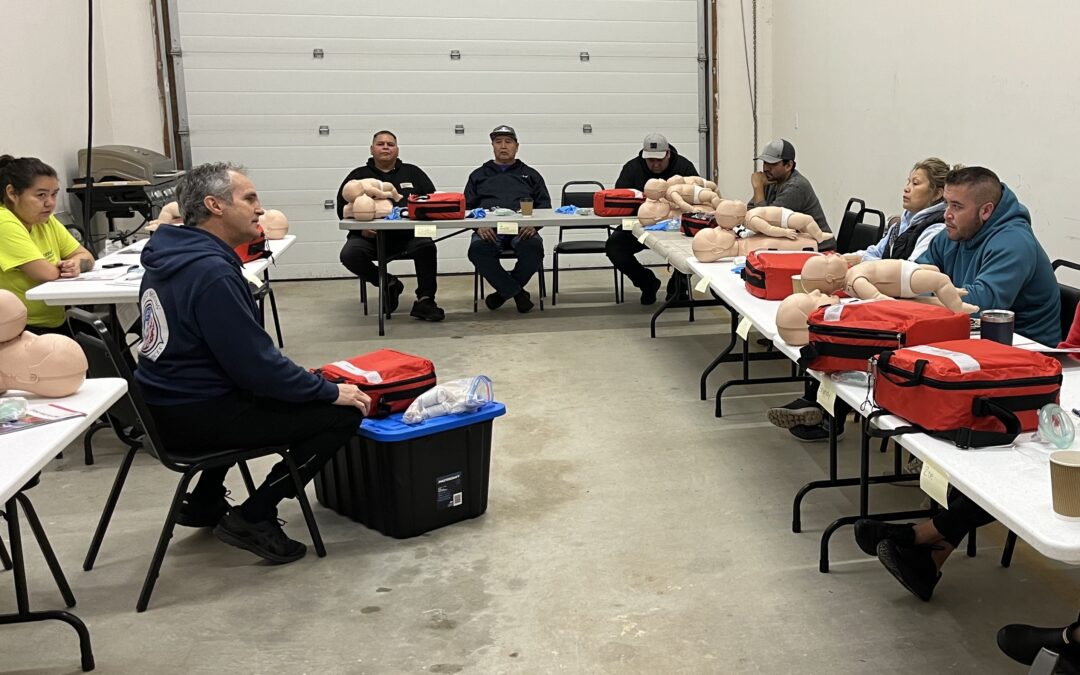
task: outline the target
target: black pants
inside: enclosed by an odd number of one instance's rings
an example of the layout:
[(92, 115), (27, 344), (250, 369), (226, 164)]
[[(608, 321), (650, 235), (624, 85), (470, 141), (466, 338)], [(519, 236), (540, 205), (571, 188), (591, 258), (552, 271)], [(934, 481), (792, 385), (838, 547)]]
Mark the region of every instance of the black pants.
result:
[[(838, 431), (843, 429), (847, 416), (852, 410), (851, 406), (837, 396), (834, 403), (833, 417), (837, 424)], [(820, 382), (814, 378), (809, 378), (804, 387), (804, 399), (818, 405), (817, 400), (817, 396), (820, 386)]]
[[(404, 253), (413, 259), (417, 278), (416, 298), (435, 298), (437, 290), (437, 250), (432, 240), (425, 237), (418, 238), (408, 231), (386, 231), (382, 233), (385, 243), (385, 252), (387, 256), (397, 256)], [(340, 254), (340, 261), (348, 269), (366, 282), (378, 286), (378, 269), (375, 264), (377, 256), (376, 239), (362, 236), (361, 231), (350, 231)], [(393, 278), (388, 274), (388, 281)]]
[(620, 229), (613, 232), (606, 241), (605, 248), (605, 253), (616, 269), (628, 277), (637, 288), (644, 289), (655, 285), (657, 278), (655, 274), (647, 268), (636, 258), (636, 254), (647, 249), (646, 245), (640, 244), (630, 231)]
[[(321, 468), (357, 431), (364, 415), (355, 408), (320, 402), (292, 403), (235, 393), (221, 398), (175, 406), (149, 406), (167, 452), (180, 458), (218, 451), (286, 446), (305, 485)], [(272, 517), (278, 503), (285, 498), (294, 498), (296, 494), (286, 463), (281, 461), (274, 465), (264, 481), (242, 506), (248, 520), (264, 520)], [(193, 493), (194, 500), (210, 500), (221, 494), (229, 466), (204, 470)]]
[(950, 488), (948, 498), (948, 509), (940, 512), (932, 518), (933, 525), (949, 544), (956, 548), (971, 530), (994, 522), (994, 518), (962, 493), (954, 488)]

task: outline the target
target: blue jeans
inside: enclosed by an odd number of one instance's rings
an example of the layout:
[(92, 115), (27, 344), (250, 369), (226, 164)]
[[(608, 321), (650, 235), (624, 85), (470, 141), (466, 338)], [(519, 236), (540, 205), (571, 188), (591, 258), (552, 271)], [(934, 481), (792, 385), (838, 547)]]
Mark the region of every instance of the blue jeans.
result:
[[(509, 299), (518, 294), (542, 265), (544, 254), (544, 246), (541, 236), (537, 234), (527, 240), (518, 235), (497, 235), (497, 242), (488, 242), (474, 232), (467, 256), (485, 280), (503, 297)], [(516, 254), (516, 263), (513, 269), (508, 272), (502, 267), (499, 256), (501, 251), (513, 250)]]

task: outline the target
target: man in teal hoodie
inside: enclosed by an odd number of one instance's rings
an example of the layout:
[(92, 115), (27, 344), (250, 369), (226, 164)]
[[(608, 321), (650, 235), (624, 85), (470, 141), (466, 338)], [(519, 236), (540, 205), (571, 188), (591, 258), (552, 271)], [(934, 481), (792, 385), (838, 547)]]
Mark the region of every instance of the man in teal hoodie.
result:
[(1056, 346), (1060, 340), (1060, 291), (1047, 255), (1033, 234), (1029, 212), (991, 170), (981, 167), (968, 167), (951, 171), (946, 178), (944, 193), (946, 204), (946, 237), (936, 237), (917, 262), (935, 265), (958, 286), (967, 289), (966, 302), (979, 306), (982, 310), (1005, 309), (1015, 312), (1015, 333), (1045, 345)]
[[(1045, 345), (1056, 346), (1060, 339), (1060, 292), (1048, 257), (1032, 233), (1029, 212), (993, 172), (980, 166), (951, 170), (944, 186), (946, 237), (936, 236), (918, 262), (937, 265), (959, 287), (967, 289), (966, 301), (983, 309), (1007, 309), (1015, 312), (1015, 332)], [(973, 529), (993, 522), (994, 517), (953, 487), (948, 492), (948, 509), (919, 524), (893, 524), (865, 518), (855, 523), (855, 541), (867, 555), (876, 555), (882, 564), (905, 588), (924, 601), (930, 601), (945, 561)]]

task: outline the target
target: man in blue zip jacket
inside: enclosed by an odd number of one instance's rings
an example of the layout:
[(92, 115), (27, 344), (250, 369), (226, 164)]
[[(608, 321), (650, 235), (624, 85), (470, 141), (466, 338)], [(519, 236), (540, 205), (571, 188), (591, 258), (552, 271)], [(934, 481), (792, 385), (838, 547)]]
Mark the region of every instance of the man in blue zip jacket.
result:
[[(498, 235), (493, 227), (478, 228), (473, 235), (468, 254), (476, 269), (496, 290), (484, 299), (489, 309), (496, 310), (513, 297), (519, 313), (527, 313), (535, 306), (524, 286), (541, 267), (545, 246), (535, 227), (521, 227), (517, 235)], [(472, 172), (468, 178), (464, 191), (467, 209), (499, 207), (518, 210), (522, 198), (531, 198), (536, 209), (551, 209), (551, 200), (543, 178), (537, 171), (516, 158), (519, 145), (515, 130), (510, 126), (502, 125), (495, 128), (490, 135), (495, 157)], [(501, 251), (512, 249), (517, 255), (516, 265), (509, 273), (502, 267), (499, 257)]]
[[(354, 385), (333, 384), (295, 364), (278, 350), (259, 322), (257, 309), (234, 247), (256, 238), (262, 209), (254, 186), (239, 167), (223, 163), (203, 164), (188, 171), (180, 183), (179, 204), (185, 225), (159, 228), (144, 249), (140, 261), (145, 270), (140, 292), (143, 337), (135, 377), (168, 452), (179, 456), (238, 449), (286, 446), (305, 484), (356, 431), (371, 400)], [(304, 556), (307, 547), (286, 537), (277, 520), (277, 503), (297, 495), (286, 464), (282, 460), (272, 468), (263, 484), (240, 505), (228, 509), (223, 482), (229, 467), (204, 470), (195, 489), (185, 497), (177, 516), (178, 525), (212, 528), (220, 540), (250, 551), (274, 563), (289, 563)]]
[[(965, 300), (983, 310), (1006, 309), (1015, 312), (1015, 332), (1043, 344), (1055, 347), (1061, 339), (1060, 292), (1048, 257), (1033, 234), (1029, 212), (993, 172), (980, 166), (951, 170), (944, 183), (946, 236), (937, 235), (916, 262), (935, 265), (958, 286), (968, 291)], [(971, 530), (993, 522), (994, 518), (955, 488), (949, 490), (948, 509), (919, 524), (892, 524), (865, 518), (855, 523), (855, 539), (865, 554), (876, 555), (887, 570), (910, 592), (928, 602), (940, 577), (943, 564)]]

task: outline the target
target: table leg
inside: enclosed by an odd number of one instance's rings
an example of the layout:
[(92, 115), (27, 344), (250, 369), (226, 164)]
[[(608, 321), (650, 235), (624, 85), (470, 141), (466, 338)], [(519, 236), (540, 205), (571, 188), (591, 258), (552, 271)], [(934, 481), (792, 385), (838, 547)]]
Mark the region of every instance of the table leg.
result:
[(0, 625), (18, 623), (25, 623), (48, 620), (62, 621), (70, 625), (79, 635), (81, 658), (81, 666), (84, 671), (92, 671), (95, 667), (89, 633), (84, 623), (77, 617), (67, 611), (30, 611), (21, 538), (18, 522), (18, 495), (8, 500), (5, 509), (7, 519), (18, 613), (0, 615)]
[(382, 230), (376, 230), (376, 263), (378, 271), (379, 289), (379, 336), (385, 336), (386, 290), (386, 271), (385, 238)]
[[(742, 378), (727, 381), (718, 388), (716, 395), (715, 416), (722, 417), (722, 396), (724, 391), (731, 386), (799, 382), (804, 382), (806, 378), (802, 376), (790, 376), (755, 378), (750, 378), (749, 371), (750, 357), (748, 340), (742, 340)], [(782, 353), (776, 352), (778, 357), (787, 358)]]

